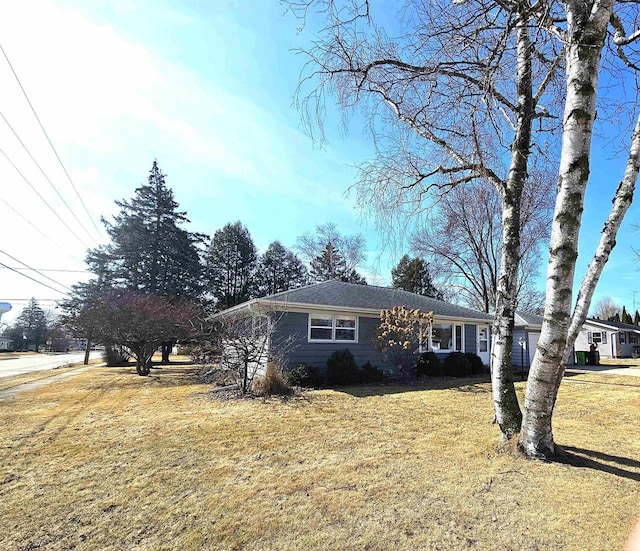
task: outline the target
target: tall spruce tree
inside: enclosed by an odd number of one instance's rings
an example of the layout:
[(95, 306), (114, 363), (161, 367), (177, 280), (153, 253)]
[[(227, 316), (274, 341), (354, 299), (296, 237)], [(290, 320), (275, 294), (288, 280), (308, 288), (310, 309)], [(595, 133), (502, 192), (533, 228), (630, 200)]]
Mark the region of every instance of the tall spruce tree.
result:
[(310, 274), (313, 280), (317, 282), (331, 280), (335, 280), (366, 285), (366, 280), (353, 268), (349, 269), (343, 256), (340, 250), (329, 241), (320, 254), (311, 260), (311, 267)]
[(259, 267), (257, 277), (260, 296), (265, 296), (304, 285), (308, 282), (308, 275), (305, 266), (293, 252), (285, 247), (278, 241), (274, 241), (269, 246), (263, 255), (259, 258)]
[(222, 310), (243, 302), (253, 297), (256, 293), (255, 277), (257, 262), (257, 251), (249, 232), (238, 220), (234, 223), (228, 223), (221, 229), (216, 231), (212, 239), (207, 258), (207, 273), (209, 284), (209, 289), (216, 301), (216, 307)]
[(31, 346), (38, 353), (39, 347), (46, 342), (47, 337), (48, 325), (49, 325), (46, 312), (41, 307), (35, 298), (31, 298), (29, 302), (18, 317), (12, 330), (11, 335), (14, 340), (15, 346), (24, 349), (29, 349)]
[(202, 277), (203, 270), (200, 258), (199, 246), (205, 236), (185, 230), (182, 225), (189, 222), (185, 212), (179, 211), (172, 190), (166, 186), (165, 175), (154, 160), (146, 184), (136, 189), (134, 197), (130, 200), (115, 201), (120, 210), (112, 222), (104, 221), (111, 244), (89, 251), (87, 262), (102, 284), (112, 287), (147, 292), (155, 295), (199, 299), (203, 292)]
[(442, 299), (442, 295), (433, 284), (431, 278), (428, 267), (424, 261), (418, 257), (411, 259), (405, 254), (401, 259), (396, 267), (392, 269), (392, 287), (401, 289), (428, 297)]

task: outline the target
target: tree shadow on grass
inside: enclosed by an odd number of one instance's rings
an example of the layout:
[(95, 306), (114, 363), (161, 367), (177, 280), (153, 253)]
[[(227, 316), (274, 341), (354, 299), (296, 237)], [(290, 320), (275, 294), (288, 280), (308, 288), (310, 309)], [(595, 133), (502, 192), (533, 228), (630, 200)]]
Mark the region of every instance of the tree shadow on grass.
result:
[[(150, 383), (156, 386), (160, 386), (173, 387), (203, 383), (200, 379), (201, 366), (192, 362), (172, 362), (171, 364), (157, 365), (153, 366), (149, 375), (145, 376), (138, 375), (136, 371), (135, 364), (131, 363), (126, 366), (109, 367), (107, 372), (103, 372), (101, 376), (110, 379), (102, 385), (113, 389), (122, 388), (131, 386), (133, 380), (139, 380), (141, 384), (146, 383)], [(114, 375), (124, 376), (123, 379), (114, 378)]]
[(368, 384), (340, 387), (328, 387), (329, 389), (348, 394), (359, 398), (397, 394), (420, 391), (437, 390), (453, 390), (468, 393), (490, 393), (490, 375), (484, 374), (458, 378), (454, 377), (431, 377), (416, 379), (411, 379), (407, 381), (392, 381), (374, 384)]
[[(587, 468), (603, 472), (624, 478), (640, 482), (640, 461), (624, 457), (612, 455), (601, 452), (568, 446), (561, 446), (555, 461), (559, 463), (581, 468)], [(635, 469), (639, 469), (639, 471), (629, 470), (608, 463), (616, 463), (623, 466)]]

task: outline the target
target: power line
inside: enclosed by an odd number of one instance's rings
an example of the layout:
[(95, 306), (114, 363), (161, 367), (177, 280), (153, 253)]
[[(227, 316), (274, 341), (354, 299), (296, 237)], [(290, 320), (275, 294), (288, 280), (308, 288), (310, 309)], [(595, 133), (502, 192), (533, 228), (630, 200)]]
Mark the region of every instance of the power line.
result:
[[(29, 269), (29, 270), (34, 271), (39, 275), (59, 286), (69, 291), (71, 291), (70, 287), (66, 286), (46, 275), (31, 267), (25, 263), (19, 260), (8, 253), (0, 249), (0, 253), (8, 257)], [(17, 273), (23, 274), (17, 269), (2, 264), (7, 268)]]
[[(31, 301), (31, 298), (0, 298), (0, 301), (7, 302), (27, 302)], [(60, 300), (61, 299), (43, 298), (37, 298), (39, 299), (35, 299), (39, 302), (56, 302)]]
[(87, 270), (73, 270), (61, 269), (31, 268), (16, 268), (12, 268), (19, 271), (25, 271), (32, 270), (38, 272), (53, 272), (74, 273), (92, 273)]
[(73, 209), (72, 209), (48, 176), (23, 142), (17, 133), (1, 111), (0, 115), (15, 137), (29, 156), (40, 172), (50, 185), (54, 191), (80, 226), (89, 237), (95, 240), (89, 233), (87, 229), (77, 216)]
[(0, 152), (7, 160), (24, 180), (52, 212), (73, 235), (87, 248), (89, 247), (77, 234), (60, 216), (46, 200), (42, 196), (33, 185), (19, 169), (0, 147)]
[(20, 275), (33, 281), (58, 293), (65, 294), (64, 292), (54, 288), (25, 274), (15, 270), (1, 262), (0, 261), (0, 266), (4, 266), (4, 267), (13, 271), (14, 271)]
[(91, 216), (86, 206), (67, 170), (63, 163), (38, 116), (31, 102), (4, 49), (0, 43), (0, 48), (17, 82), (39, 125), (58, 161), (69, 181), (80, 202), (82, 205), (98, 236), (100, 236), (100, 232), (95, 222)]
[(36, 226), (25, 216), (16, 209), (10, 204), (0, 195), (0, 202), (4, 203), (6, 206), (22, 219), (47, 240), (68, 257), (80, 262), (84, 262), (84, 260), (73, 255), (66, 249)]

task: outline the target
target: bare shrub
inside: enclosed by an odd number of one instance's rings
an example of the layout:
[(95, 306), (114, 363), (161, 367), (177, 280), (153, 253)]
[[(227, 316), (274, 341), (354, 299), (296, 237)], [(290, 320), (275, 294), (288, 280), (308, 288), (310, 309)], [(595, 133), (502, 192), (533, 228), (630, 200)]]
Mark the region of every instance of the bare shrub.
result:
[(263, 396), (289, 396), (295, 391), (288, 385), (283, 376), (283, 372), (278, 362), (271, 360), (267, 364), (264, 375), (256, 378), (253, 382), (253, 391), (257, 394)]

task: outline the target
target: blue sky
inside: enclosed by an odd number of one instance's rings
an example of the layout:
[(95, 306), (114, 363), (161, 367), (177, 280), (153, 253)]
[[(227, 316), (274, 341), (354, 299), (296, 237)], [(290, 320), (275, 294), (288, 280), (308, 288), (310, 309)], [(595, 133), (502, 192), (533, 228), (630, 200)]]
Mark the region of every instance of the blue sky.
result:
[[(144, 182), (153, 159), (157, 158), (182, 209), (188, 211), (193, 230), (211, 234), (229, 221), (242, 220), (262, 251), (274, 239), (292, 247), (297, 236), (324, 222), (334, 221), (344, 233), (363, 232), (369, 249), (369, 265), (363, 270), (373, 282), (388, 284), (396, 257), (385, 253), (376, 264), (382, 246), (373, 226), (355, 208), (354, 197), (344, 193), (355, 181), (355, 165), (373, 156), (373, 146), (358, 120), (352, 120), (347, 134), (338, 122), (341, 115), (331, 108), (327, 114), (327, 144), (320, 149), (303, 133), (293, 99), (303, 60), (292, 51), (309, 39), (308, 31), (299, 35), (296, 22), (277, 1), (261, 0), (251, 2), (230, 0), (165, 2), (110, 0), (36, 0), (28, 3), (16, 2), (7, 7), (0, 23), (0, 41), (95, 221), (115, 213), (114, 199), (131, 198), (136, 187)], [(83, 270), (84, 247), (50, 212), (1, 156), (2, 196), (45, 234), (46, 238), (3, 204), (0, 218), (1, 250), (35, 268)], [(72, 208), (82, 217), (82, 208), (39, 129), (5, 61), (0, 54), (0, 111), (6, 116)], [(611, 160), (608, 151), (598, 145), (586, 207), (579, 270), (586, 266), (624, 167), (625, 157)], [(607, 295), (631, 308), (638, 273), (631, 247), (638, 237), (630, 227), (640, 216), (633, 206), (595, 298)], [(79, 234), (83, 232), (0, 120), (0, 145), (49, 203)], [(0, 300), (20, 298), (54, 299), (63, 296), (2, 268), (0, 272)], [(84, 276), (80, 273), (45, 272), (67, 286)], [(99, 240), (85, 216), (82, 224), (90, 230), (82, 239), (92, 245)], [(10, 323), (23, 303), (16, 301), (13, 313), (2, 318)], [(0, 254), (0, 262), (16, 268), (17, 263)]]

